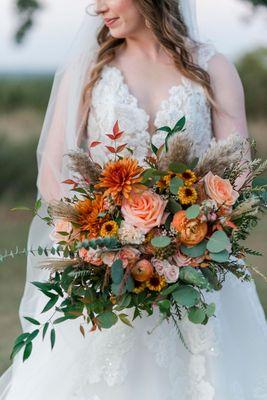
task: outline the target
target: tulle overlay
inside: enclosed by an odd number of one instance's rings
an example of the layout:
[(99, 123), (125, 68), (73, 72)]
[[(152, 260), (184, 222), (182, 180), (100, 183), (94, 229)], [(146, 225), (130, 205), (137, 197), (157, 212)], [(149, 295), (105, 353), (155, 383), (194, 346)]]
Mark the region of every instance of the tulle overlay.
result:
[[(242, 282), (232, 275), (228, 275), (222, 291), (207, 294), (207, 302), (216, 302), (216, 318), (212, 318), (206, 326), (193, 324), (184, 318), (180, 323), (180, 329), (190, 352), (185, 348), (178, 336), (176, 328), (171, 320), (165, 321), (153, 330), (158, 321), (159, 313), (156, 308), (152, 318), (145, 313), (143, 319), (136, 318), (133, 329), (120, 321), (110, 329), (88, 333), (84, 339), (79, 330), (80, 320), (67, 321), (57, 326), (57, 335), (55, 347), (51, 352), (49, 339), (41, 340), (41, 336), (35, 340), (32, 356), (22, 364), (22, 353), (17, 354), (13, 364), (0, 379), (0, 400), (137, 400), (267, 400), (267, 325), (254, 283)], [(94, 89), (92, 106), (88, 123), (88, 131), (92, 134), (87, 141), (103, 140), (105, 133), (111, 130), (115, 120), (119, 120), (132, 141), (131, 146), (135, 147), (134, 155), (140, 161), (144, 155), (148, 138), (148, 115), (138, 107), (137, 100), (130, 94), (119, 70), (108, 67), (103, 70), (102, 79)], [(171, 125), (181, 116), (186, 115), (188, 120), (187, 133), (194, 136), (195, 146), (193, 150), (198, 155), (205, 151), (212, 138), (210, 111), (201, 87), (184, 80), (182, 85), (171, 88), (170, 98), (163, 102), (155, 120), (155, 126)], [(35, 216), (29, 229), (42, 233), (32, 245), (51, 245), (48, 236), (50, 228)], [(35, 303), (39, 313), (47, 299), (36, 290), (34, 296), (27, 298), (28, 287), (35, 278), (34, 272), (27, 279), (23, 306)], [(199, 62), (205, 69), (214, 51), (210, 48), (200, 51)], [(37, 271), (36, 256), (28, 255), (28, 262), (36, 267), (28, 270)], [(96, 149), (97, 162), (101, 163), (107, 155)], [(24, 330), (32, 329), (20, 314)], [(47, 279), (47, 273), (43, 270), (43, 280)], [(129, 309), (129, 316), (133, 316), (133, 309)], [(157, 141), (163, 140), (158, 136)]]

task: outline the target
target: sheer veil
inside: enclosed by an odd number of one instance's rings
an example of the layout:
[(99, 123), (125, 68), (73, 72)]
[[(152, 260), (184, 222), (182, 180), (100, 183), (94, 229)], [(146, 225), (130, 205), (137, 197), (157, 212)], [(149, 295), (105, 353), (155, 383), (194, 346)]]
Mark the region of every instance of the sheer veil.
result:
[[(71, 47), (62, 63), (58, 68), (55, 74), (51, 93), (37, 149), (38, 176), (37, 181), (37, 199), (42, 199), (42, 206), (38, 214), (45, 216), (47, 202), (53, 199), (59, 199), (68, 194), (68, 185), (61, 183), (71, 177), (67, 167), (67, 158), (65, 154), (69, 151), (81, 146), (83, 135), (83, 129), (88, 112), (89, 104), (82, 101), (84, 87), (97, 50), (96, 36), (102, 21), (100, 16), (95, 16), (85, 13), (81, 26), (75, 37)], [(44, 297), (31, 282), (36, 281), (42, 281), (48, 279), (48, 272), (40, 269), (37, 263), (42, 259), (29, 253), (27, 257), (27, 272), (25, 289), (20, 304), (19, 314), (23, 331), (30, 329), (30, 323), (22, 316), (37, 316), (40, 312)], [(49, 234), (52, 228), (48, 226), (36, 215), (31, 222), (28, 238), (27, 249), (37, 249), (39, 245), (43, 247), (51, 248), (52, 242), (49, 238)], [(196, 12), (196, 0), (181, 0), (177, 3), (189, 31), (189, 35), (193, 40), (198, 40), (199, 36)]]

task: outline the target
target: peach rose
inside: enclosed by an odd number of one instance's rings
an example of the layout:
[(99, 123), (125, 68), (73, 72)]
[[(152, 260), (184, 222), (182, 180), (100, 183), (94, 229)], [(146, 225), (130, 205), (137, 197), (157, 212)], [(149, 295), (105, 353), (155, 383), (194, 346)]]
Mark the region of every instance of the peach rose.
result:
[(224, 179), (216, 175), (213, 175), (211, 171), (204, 177), (205, 189), (207, 194), (210, 198), (214, 200), (220, 205), (225, 204), (223, 205), (229, 206), (233, 205), (236, 201), (239, 196), (238, 192), (234, 190), (229, 180), (230, 179)]
[(121, 211), (124, 218), (127, 223), (136, 227), (143, 231), (143, 233), (148, 233), (151, 229), (164, 223), (168, 215), (168, 214), (164, 212), (167, 202), (163, 200), (159, 195), (150, 190), (146, 190), (141, 193), (136, 193), (132, 192), (131, 196), (127, 199), (123, 199)]
[(103, 263), (101, 256), (100, 257), (99, 252), (91, 248), (88, 250), (84, 248), (81, 248), (79, 251), (79, 256), (85, 261), (93, 265), (97, 266), (101, 266)]
[(139, 250), (133, 247), (129, 246), (124, 246), (117, 254), (117, 258), (122, 260), (123, 266), (125, 268), (128, 266), (129, 262), (134, 262), (138, 260), (141, 254)]
[(63, 240), (67, 242), (71, 240), (68, 240), (68, 236), (61, 235), (59, 232), (67, 232), (69, 235), (73, 228), (71, 222), (61, 219), (57, 219), (59, 220), (56, 220), (54, 229), (53, 230), (49, 235), (50, 239), (56, 243)]
[(178, 249), (176, 253), (172, 256), (173, 261), (174, 261), (176, 266), (181, 267), (186, 266), (190, 266), (191, 264), (192, 258), (181, 253), (179, 249)]
[(177, 253), (172, 256), (172, 259), (174, 262), (178, 267), (195, 266), (199, 266), (200, 263), (203, 262), (203, 261), (205, 257), (203, 256), (192, 258), (186, 255), (185, 255), (178, 249)]
[(117, 257), (117, 253), (109, 251), (105, 252), (104, 252), (101, 257), (102, 257), (102, 260), (104, 264), (110, 267), (111, 267), (114, 262), (115, 261)]
[(191, 219), (187, 219), (185, 210), (181, 210), (176, 213), (171, 224), (181, 236), (179, 238), (181, 243), (187, 245), (192, 246), (196, 245), (202, 241), (205, 237), (207, 233), (208, 229), (208, 225), (205, 221), (203, 222), (198, 218)]

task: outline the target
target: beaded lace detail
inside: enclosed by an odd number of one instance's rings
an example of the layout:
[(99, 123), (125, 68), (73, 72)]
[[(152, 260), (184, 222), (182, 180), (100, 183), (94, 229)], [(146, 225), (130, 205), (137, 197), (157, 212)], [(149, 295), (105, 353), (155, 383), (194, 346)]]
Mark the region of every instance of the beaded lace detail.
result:
[[(142, 164), (145, 157), (147, 155), (151, 136), (148, 130), (150, 116), (143, 109), (139, 107), (137, 98), (131, 94), (128, 86), (125, 82), (122, 72), (116, 66), (105, 65), (102, 71), (101, 79), (97, 83), (94, 88), (92, 94), (92, 102), (91, 109), (88, 121), (88, 143), (95, 141), (102, 141), (106, 144), (109, 139), (104, 134), (111, 131), (115, 121), (118, 119), (121, 129), (126, 132), (117, 143), (127, 143), (129, 147), (133, 150), (133, 156)], [(169, 97), (161, 102), (160, 106), (154, 121), (154, 125), (157, 129), (165, 125), (172, 126), (176, 123), (179, 118), (186, 116), (186, 133), (193, 139), (194, 145), (193, 151), (195, 155), (200, 155), (206, 150), (209, 145), (212, 135), (211, 110), (202, 86), (182, 76), (180, 84), (174, 86), (169, 89)], [(208, 60), (217, 52), (211, 44), (198, 48), (199, 64), (202, 68), (207, 68)], [(102, 165), (110, 155), (109, 151), (102, 146), (91, 149), (93, 157)], [(166, 133), (161, 131), (152, 134), (152, 142), (158, 147), (163, 144)], [(123, 155), (129, 154), (126, 148), (122, 154)]]

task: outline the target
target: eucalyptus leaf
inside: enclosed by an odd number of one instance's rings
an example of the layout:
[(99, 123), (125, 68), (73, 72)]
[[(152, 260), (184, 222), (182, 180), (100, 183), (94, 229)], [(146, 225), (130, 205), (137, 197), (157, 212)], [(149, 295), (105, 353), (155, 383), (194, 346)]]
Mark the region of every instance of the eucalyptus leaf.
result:
[(167, 236), (155, 236), (151, 241), (151, 243), (154, 247), (159, 248), (163, 248), (168, 246), (171, 242), (171, 238)]
[(200, 296), (199, 292), (192, 287), (190, 286), (181, 286), (176, 290), (175, 290), (172, 294), (173, 299), (179, 304), (187, 307), (191, 307), (195, 305), (199, 302), (200, 298)]
[[(111, 288), (112, 292), (114, 295), (118, 295), (119, 293), (120, 282), (119, 284), (112, 283)], [(124, 286), (122, 290), (122, 294), (124, 294), (126, 291), (126, 287)]]
[(215, 303), (209, 303), (211, 304), (207, 305), (206, 310), (206, 315), (209, 317), (213, 316), (215, 312), (216, 308), (216, 307)]
[(124, 274), (124, 270), (122, 265), (122, 260), (118, 259), (112, 264), (111, 269), (111, 274), (112, 280), (115, 284), (119, 284), (120, 283), (122, 279)]
[(171, 179), (170, 186), (170, 190), (172, 194), (177, 195), (180, 188), (181, 187), (185, 184), (184, 183), (182, 179), (178, 177), (175, 177)]
[(192, 267), (180, 267), (179, 279), (187, 283), (192, 284), (198, 287), (203, 288), (208, 288), (210, 285), (208, 281), (203, 275), (201, 272)]
[(209, 252), (211, 253), (209, 254), (212, 260), (218, 262), (228, 262), (229, 260), (229, 252), (226, 250), (224, 250), (218, 253), (213, 253)]
[(188, 208), (187, 207), (186, 213), (186, 217), (189, 219), (193, 219), (198, 217), (200, 213), (200, 206), (196, 204), (193, 205)]
[(165, 313), (169, 311), (170, 311), (171, 303), (168, 299), (163, 299), (165, 300), (158, 301), (157, 303), (159, 307), (159, 309), (161, 313)]
[(230, 244), (229, 238), (228, 237), (224, 231), (215, 231), (210, 238), (207, 244), (207, 248), (210, 252), (214, 253), (218, 253), (223, 251), (223, 250), (227, 249)]
[(207, 241), (205, 240), (194, 246), (189, 246), (181, 245), (181, 249), (182, 253), (190, 257), (194, 257), (193, 258), (201, 256), (205, 253), (207, 245)]
[(200, 308), (194, 307), (192, 308), (191, 308), (188, 314), (188, 317), (190, 321), (196, 324), (201, 324), (205, 319), (206, 315), (205, 312)]

